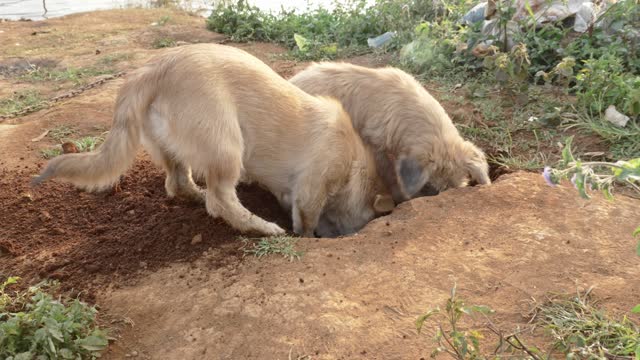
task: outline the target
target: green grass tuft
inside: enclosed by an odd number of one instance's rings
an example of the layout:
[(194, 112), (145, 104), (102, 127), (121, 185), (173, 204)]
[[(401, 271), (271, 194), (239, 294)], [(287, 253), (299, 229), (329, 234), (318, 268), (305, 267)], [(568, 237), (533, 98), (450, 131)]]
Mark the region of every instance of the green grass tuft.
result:
[(97, 76), (109, 74), (113, 74), (114, 71), (110, 69), (104, 68), (82, 67), (84, 68), (67, 68), (63, 70), (43, 68), (36, 68), (21, 76), (22, 80), (30, 82), (45, 82), (49, 81), (58, 82), (71, 82), (77, 85), (85, 83), (86, 79)]
[(10, 115), (24, 110), (30, 108), (40, 109), (44, 107), (47, 101), (40, 95), (40, 93), (34, 90), (28, 90), (24, 91), (15, 92), (11, 98), (0, 99), (0, 115)]
[(544, 325), (553, 338), (555, 348), (567, 354), (567, 359), (611, 359), (617, 356), (637, 359), (640, 355), (640, 327), (629, 319), (625, 317), (619, 320), (611, 317), (597, 307), (597, 303), (592, 299), (588, 291), (584, 294), (578, 294), (574, 296), (560, 296), (551, 299), (537, 308), (537, 316), (538, 322)]
[(296, 251), (294, 247), (298, 239), (290, 236), (281, 235), (280, 236), (257, 238), (251, 238), (241, 237), (239, 238), (243, 244), (242, 249), (245, 254), (253, 255), (259, 258), (268, 255), (275, 254), (280, 255), (290, 260), (299, 259), (303, 254), (301, 251)]

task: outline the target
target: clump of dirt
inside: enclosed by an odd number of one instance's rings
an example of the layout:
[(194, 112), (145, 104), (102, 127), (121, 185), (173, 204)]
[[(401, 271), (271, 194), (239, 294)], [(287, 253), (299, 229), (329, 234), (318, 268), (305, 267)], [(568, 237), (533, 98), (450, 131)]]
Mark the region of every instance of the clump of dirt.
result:
[[(205, 205), (174, 199), (168, 199), (165, 193), (163, 172), (146, 160), (142, 160), (122, 179), (118, 191), (109, 191), (97, 194), (80, 191), (68, 184), (52, 181), (34, 189), (29, 186), (30, 177), (37, 170), (0, 171), (0, 218), (5, 226), (0, 227), (0, 248), (4, 254), (0, 267), (0, 275), (22, 276), (24, 285), (44, 278), (63, 280), (64, 289), (86, 289), (92, 297), (95, 290), (114, 284), (126, 284), (131, 275), (142, 270), (155, 270), (167, 264), (194, 260), (210, 247), (215, 247), (217, 256), (210, 258), (212, 267), (222, 266), (240, 259), (238, 233), (220, 219), (214, 219), (206, 213)], [(285, 228), (290, 227), (290, 221), (271, 194), (255, 186), (240, 186), (239, 195), (243, 204), (256, 214), (277, 223)], [(202, 237), (200, 242), (192, 242), (193, 237)]]

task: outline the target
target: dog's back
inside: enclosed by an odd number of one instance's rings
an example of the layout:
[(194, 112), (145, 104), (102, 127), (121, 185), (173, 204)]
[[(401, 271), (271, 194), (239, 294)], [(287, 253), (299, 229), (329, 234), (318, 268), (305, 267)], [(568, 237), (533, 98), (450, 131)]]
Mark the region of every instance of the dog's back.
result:
[(468, 175), (483, 184), (489, 183), (487, 163), (481, 150), (470, 143), (463, 140), (444, 109), (413, 77), (400, 69), (388, 68), (372, 69), (345, 63), (321, 63), (312, 65), (288, 80), (310, 94), (332, 96), (339, 99), (350, 116), (354, 126), (365, 141), (384, 153), (378, 153), (378, 167), (391, 187), (398, 178), (407, 197), (419, 194), (419, 189), (429, 181), (438, 191), (450, 187), (464, 186)]

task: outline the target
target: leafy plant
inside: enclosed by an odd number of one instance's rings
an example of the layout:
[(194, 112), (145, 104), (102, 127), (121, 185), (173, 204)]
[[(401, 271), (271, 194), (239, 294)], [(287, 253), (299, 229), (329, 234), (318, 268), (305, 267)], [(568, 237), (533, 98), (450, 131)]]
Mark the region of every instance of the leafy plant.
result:
[(430, 310), (416, 319), (416, 327), (419, 334), (424, 327), (426, 322), (436, 317), (440, 317), (448, 326), (448, 330), (439, 322), (436, 329), (435, 341), (438, 347), (430, 354), (433, 359), (441, 353), (445, 353), (458, 360), (479, 360), (498, 359), (517, 356), (523, 359), (542, 359), (539, 355), (539, 350), (527, 346), (518, 338), (517, 334), (504, 335), (489, 322), (486, 328), (498, 337), (498, 345), (493, 347), (493, 354), (487, 356), (482, 350), (482, 341), (486, 338), (480, 330), (464, 329), (460, 323), (465, 315), (481, 314), (485, 316), (492, 314), (493, 310), (486, 306), (477, 305), (467, 306), (464, 301), (457, 296), (455, 284), (446, 303), (444, 311), (439, 308)]
[(536, 310), (536, 316), (537, 322), (543, 324), (554, 340), (554, 348), (565, 353), (567, 359), (587, 359), (640, 358), (640, 328), (629, 319), (624, 317), (620, 320), (613, 319), (603, 311), (597, 308), (597, 303), (590, 297), (590, 290), (583, 294), (578, 293), (574, 296), (557, 296), (538, 306)]
[[(227, 4), (221, 4), (214, 9), (207, 21), (207, 27), (211, 30), (225, 34), (235, 41), (267, 41), (281, 44), (293, 51), (292, 55), (301, 59), (312, 59), (333, 58), (345, 53), (359, 52), (367, 48), (367, 39), (393, 30), (400, 34), (392, 47), (409, 38), (409, 34), (418, 22), (435, 15), (433, 2), (426, 0), (395, 0), (389, 1), (377, 0), (372, 4), (365, 0), (356, 0), (347, 2), (335, 1), (331, 10), (321, 7), (309, 7), (303, 12), (281, 9), (279, 13), (266, 12), (241, 0)], [(301, 38), (305, 39), (305, 47), (301, 49), (299, 45)]]
[(556, 186), (561, 180), (571, 178), (571, 182), (583, 198), (589, 199), (588, 190), (601, 190), (607, 199), (612, 199), (612, 191), (615, 183), (624, 184), (640, 192), (640, 158), (633, 159), (626, 161), (621, 160), (614, 163), (608, 162), (583, 162), (575, 158), (572, 152), (571, 148), (573, 137), (569, 137), (566, 141), (562, 153), (562, 160), (559, 164), (560, 169), (555, 169), (548, 167), (544, 168), (543, 176), (546, 182), (552, 186)]
[(55, 291), (57, 283), (42, 283), (32, 287), (25, 291), (16, 290), (10, 293), (7, 289), (18, 282), (18, 278), (10, 277), (0, 285), (0, 358), (9, 360), (46, 359), (94, 359), (100, 357), (100, 352), (106, 348), (108, 341), (106, 332), (98, 327), (96, 323), (97, 309), (86, 304), (77, 299), (54, 299), (50, 293)]
[(254, 239), (243, 237), (239, 238), (243, 244), (242, 249), (244, 253), (253, 255), (259, 258), (271, 254), (278, 254), (292, 261), (295, 259), (299, 259), (304, 254), (300, 251), (296, 251), (294, 247), (298, 239), (288, 236), (281, 235), (283, 236), (266, 237)]

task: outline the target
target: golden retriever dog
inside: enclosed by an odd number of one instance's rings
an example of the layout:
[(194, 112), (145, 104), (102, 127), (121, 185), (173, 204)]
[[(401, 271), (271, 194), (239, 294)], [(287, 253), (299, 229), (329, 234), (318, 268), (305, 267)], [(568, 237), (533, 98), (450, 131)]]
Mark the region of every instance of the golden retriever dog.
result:
[(381, 176), (392, 191), (396, 204), (414, 197), (436, 194), (449, 188), (466, 186), (470, 178), (481, 184), (490, 184), (487, 161), (484, 154), (478, 147), (462, 138), (443, 108), (411, 75), (392, 67), (373, 69), (345, 63), (315, 63), (293, 77), (288, 81), (311, 95), (335, 97), (340, 100), (351, 119), (356, 130), (365, 142), (375, 149), (376, 162)]
[[(152, 59), (144, 66), (130, 75), (117, 96), (112, 127), (105, 142), (95, 152), (61, 155), (51, 160), (39, 177), (33, 180), (34, 185), (48, 179), (60, 178), (88, 190), (99, 190), (113, 186), (134, 161), (140, 143), (166, 172), (165, 188), (169, 197), (180, 195), (204, 200), (209, 215), (221, 217), (239, 231), (275, 235), (285, 233), (282, 228), (253, 214), (242, 205), (237, 196), (236, 187), (240, 179), (257, 182), (275, 194), (286, 194), (291, 204), (294, 233), (310, 237), (316, 233), (322, 236), (354, 233), (376, 216), (392, 210), (394, 204), (388, 191), (378, 176), (372, 152), (366, 148), (354, 129), (348, 115), (337, 100), (309, 95), (279, 76), (266, 64), (244, 51), (228, 46), (208, 44), (198, 44), (171, 49)], [(206, 179), (206, 190), (199, 189), (192, 179), (192, 170)], [(322, 216), (322, 226), (317, 226)]]

